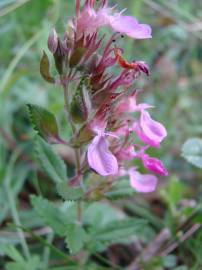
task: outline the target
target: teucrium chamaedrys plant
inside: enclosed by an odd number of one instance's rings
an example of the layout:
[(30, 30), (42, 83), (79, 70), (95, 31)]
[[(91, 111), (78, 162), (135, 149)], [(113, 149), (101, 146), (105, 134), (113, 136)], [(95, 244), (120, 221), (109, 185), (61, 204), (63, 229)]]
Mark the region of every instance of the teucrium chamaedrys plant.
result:
[[(49, 176), (56, 183), (59, 194), (66, 200), (88, 201), (116, 196), (120, 196), (126, 189), (122, 186), (118, 189), (120, 178), (126, 177), (130, 179), (131, 191), (144, 192), (151, 192), (155, 190), (157, 183), (157, 178), (154, 174), (165, 176), (169, 174), (161, 161), (154, 157), (148, 156), (147, 149), (151, 147), (158, 148), (167, 134), (166, 130), (162, 124), (152, 119), (148, 111), (153, 107), (148, 104), (136, 102), (139, 90), (135, 89), (135, 84), (141, 74), (149, 76), (149, 69), (146, 63), (142, 61), (127, 62), (124, 58), (124, 50), (118, 46), (119, 40), (123, 35), (135, 39), (144, 39), (151, 38), (151, 29), (149, 25), (141, 24), (133, 17), (123, 15), (123, 11), (118, 12), (115, 7), (109, 7), (106, 0), (97, 1), (93, 0), (86, 0), (82, 7), (80, 0), (76, 0), (76, 16), (68, 21), (67, 30), (61, 39), (54, 28), (51, 32), (48, 39), (48, 47), (53, 56), (55, 65), (58, 75), (54, 78), (50, 73), (48, 55), (44, 52), (40, 66), (41, 73), (45, 81), (63, 86), (65, 109), (68, 117), (67, 121), (72, 130), (72, 137), (68, 142), (60, 136), (55, 116), (47, 110), (29, 103), (29, 111), (32, 122), (39, 135), (36, 145), (39, 160), (42, 166)], [(73, 178), (67, 180), (65, 165), (48, 144), (62, 144), (67, 145), (74, 149), (75, 155), (75, 174)], [(135, 166), (137, 158), (141, 161), (144, 167), (153, 174), (141, 174)], [(100, 29), (105, 26), (110, 28), (113, 32), (108, 41), (105, 34), (99, 34)], [(82, 227), (72, 229), (72, 225), (68, 225), (71, 230), (81, 234), (86, 241), (86, 233)], [(83, 245), (81, 240), (77, 246), (73, 245), (73, 252), (78, 251)], [(119, 74), (116, 78), (113, 72), (114, 67), (119, 67)], [(78, 210), (78, 218), (81, 223), (81, 210), (79, 205)], [(129, 220), (120, 226), (129, 226)], [(126, 194), (131, 194), (128, 188)], [(36, 197), (33, 201), (36, 207)]]

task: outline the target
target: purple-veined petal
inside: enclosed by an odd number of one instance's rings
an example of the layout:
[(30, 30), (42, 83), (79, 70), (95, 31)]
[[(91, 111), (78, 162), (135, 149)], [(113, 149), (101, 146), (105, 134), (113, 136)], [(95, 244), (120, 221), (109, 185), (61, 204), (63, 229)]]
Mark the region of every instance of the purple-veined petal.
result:
[(145, 136), (158, 145), (167, 135), (167, 132), (164, 126), (160, 123), (152, 119), (150, 115), (147, 111), (143, 110), (141, 112), (140, 122), (140, 126)]
[(130, 16), (126, 16), (120, 15), (119, 14), (117, 15), (111, 16), (111, 27), (116, 31), (127, 35), (133, 38), (140, 39), (145, 39), (150, 38), (152, 37), (151, 33), (152, 33), (151, 27), (148, 25), (144, 24), (140, 24), (134, 17)]
[(131, 187), (135, 189), (138, 192), (146, 193), (155, 191), (157, 184), (158, 181), (156, 176), (148, 174), (141, 174), (134, 169), (136, 168), (131, 168), (129, 171), (130, 183)]
[(144, 167), (151, 171), (160, 175), (166, 176), (168, 175), (168, 171), (167, 170), (164, 166), (161, 160), (160, 160), (156, 158), (155, 158), (148, 156), (150, 155), (144, 154), (142, 155), (142, 159)]
[(118, 173), (118, 163), (116, 157), (110, 152), (108, 142), (103, 135), (97, 135), (93, 140), (91, 144), (89, 145), (87, 155), (89, 166), (99, 174), (103, 176), (112, 175), (114, 175)]

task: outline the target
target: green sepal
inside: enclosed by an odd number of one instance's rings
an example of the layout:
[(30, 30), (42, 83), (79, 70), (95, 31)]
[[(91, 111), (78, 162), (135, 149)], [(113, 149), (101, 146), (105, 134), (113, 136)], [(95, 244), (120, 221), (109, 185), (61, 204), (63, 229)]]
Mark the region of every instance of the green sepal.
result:
[(87, 50), (86, 48), (82, 47), (78, 47), (73, 53), (70, 58), (69, 63), (70, 68), (72, 68), (79, 64), (80, 61)]
[(90, 95), (88, 89), (88, 84), (89, 86), (88, 79), (86, 78), (82, 78), (77, 88), (72, 100), (70, 104), (70, 114), (72, 119), (74, 123), (79, 124), (80, 124), (86, 121), (88, 118), (91, 108), (91, 104)]
[(59, 74), (62, 75), (64, 74), (65, 66), (65, 55), (64, 55), (60, 39), (58, 39), (58, 46), (56, 52), (53, 54), (55, 62), (55, 66)]
[(43, 78), (48, 82), (51, 83), (55, 83), (55, 79), (51, 76), (50, 71), (50, 63), (47, 55), (45, 51), (43, 51), (43, 55), (40, 62), (40, 73)]

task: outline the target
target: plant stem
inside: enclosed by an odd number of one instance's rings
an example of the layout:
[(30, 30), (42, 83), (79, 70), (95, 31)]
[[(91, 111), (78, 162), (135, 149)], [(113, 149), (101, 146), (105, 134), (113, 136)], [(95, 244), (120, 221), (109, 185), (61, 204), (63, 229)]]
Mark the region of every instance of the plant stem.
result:
[[(44, 250), (43, 259), (44, 263), (43, 265), (44, 269), (48, 270), (49, 264), (50, 252), (50, 248), (49, 246), (45, 246)], [(50, 245), (51, 244), (54, 238), (54, 234), (53, 232), (47, 235), (47, 241)]]
[[(67, 84), (63, 84), (64, 93), (65, 105), (66, 110), (68, 117), (67, 122), (71, 124), (70, 125), (72, 130), (73, 135), (76, 131), (76, 129), (71, 119), (69, 112), (69, 106), (68, 99), (69, 101), (68, 89), (68, 82)], [(77, 174), (79, 174), (81, 169), (80, 152), (80, 148), (75, 148), (75, 158), (76, 168)], [(82, 221), (82, 203), (83, 202), (79, 201), (77, 203), (77, 220), (80, 224)], [(82, 179), (81, 180), (82, 182)]]
[(82, 223), (82, 203), (83, 202), (79, 201), (77, 203), (77, 221), (80, 223)]

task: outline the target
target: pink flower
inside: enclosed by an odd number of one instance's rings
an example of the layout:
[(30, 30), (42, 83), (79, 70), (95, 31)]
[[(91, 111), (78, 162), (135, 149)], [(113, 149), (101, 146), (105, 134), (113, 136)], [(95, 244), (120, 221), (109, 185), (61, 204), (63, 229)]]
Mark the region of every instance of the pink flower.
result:
[(133, 160), (136, 155), (134, 148), (135, 147), (131, 145), (125, 148), (121, 148), (121, 149), (116, 155), (118, 160), (120, 161), (129, 160)]
[(120, 137), (121, 136), (129, 136), (129, 135), (131, 131), (128, 125), (128, 122), (126, 121), (124, 122), (123, 122), (122, 126), (121, 126), (113, 132), (115, 135)]
[(146, 109), (148, 109), (154, 107), (146, 103), (143, 103), (137, 104), (137, 94), (142, 90), (139, 90), (139, 89), (134, 91), (128, 96), (123, 97), (118, 104), (116, 110), (120, 113), (125, 113), (140, 112)]
[(151, 146), (155, 147), (159, 147), (161, 142), (167, 135), (167, 133), (165, 127), (160, 123), (152, 119), (150, 115), (147, 111), (143, 110), (141, 112), (140, 122), (136, 123), (134, 123), (133, 127), (134, 131), (135, 131), (140, 139), (145, 143)]
[(144, 167), (151, 171), (160, 175), (167, 176), (168, 174), (168, 172), (161, 161), (159, 159), (148, 156), (150, 155), (144, 154), (143, 154), (141, 158), (142, 158), (143, 163)]
[(148, 174), (143, 175), (136, 171), (135, 168), (131, 168), (128, 173), (129, 173), (130, 180), (130, 184), (132, 188), (133, 188), (138, 192), (146, 193), (155, 191), (157, 184), (158, 180), (157, 180), (156, 176)]
[(110, 24), (113, 29), (114, 30), (123, 34), (125, 34), (129, 36), (130, 37), (138, 39), (145, 39), (150, 38), (152, 37), (151, 33), (152, 31), (150, 26), (145, 24), (140, 24), (134, 17), (130, 16), (123, 16), (119, 14), (115, 14), (117, 15), (111, 16), (110, 20)]
[(109, 148), (109, 144), (105, 137), (106, 135), (103, 133), (101, 133), (96, 136), (95, 137), (92, 142), (88, 148), (87, 155), (89, 166), (99, 174), (103, 176), (112, 175), (116, 175), (118, 172), (118, 163), (116, 157), (110, 152)]
[(122, 113), (126, 113), (133, 112), (137, 111), (136, 96), (136, 93), (135, 92), (130, 95), (131, 96), (125, 97), (118, 103), (117, 108), (117, 112)]
[(134, 76), (135, 74), (133, 70), (124, 70), (111, 84), (109, 88), (111, 92), (112, 92), (120, 86), (124, 86), (128, 87), (132, 85), (134, 80)]
[(94, 33), (101, 27), (109, 24), (109, 15), (111, 11), (111, 8), (107, 7), (106, 5), (102, 7), (99, 8), (97, 12), (91, 5), (87, 4), (85, 4), (84, 8), (79, 14), (78, 12), (77, 25), (77, 35), (80, 36), (80, 35), (85, 34), (86, 36), (90, 34), (90, 35)]
[(133, 38), (140, 39), (152, 38), (151, 33), (152, 31), (150, 26), (145, 24), (140, 24), (134, 17), (130, 16), (125, 16), (121, 15), (123, 12), (111, 15), (113, 8), (107, 7), (106, 1), (102, 1), (97, 11), (94, 8), (95, 1), (86, 1), (84, 7), (82, 11), (80, 11), (80, 1), (76, 0), (77, 22), (77, 35), (80, 34), (80, 35), (85, 34), (85, 35), (89, 34), (93, 34), (95, 32), (101, 27), (106, 25), (110, 25), (115, 32), (119, 32)]

